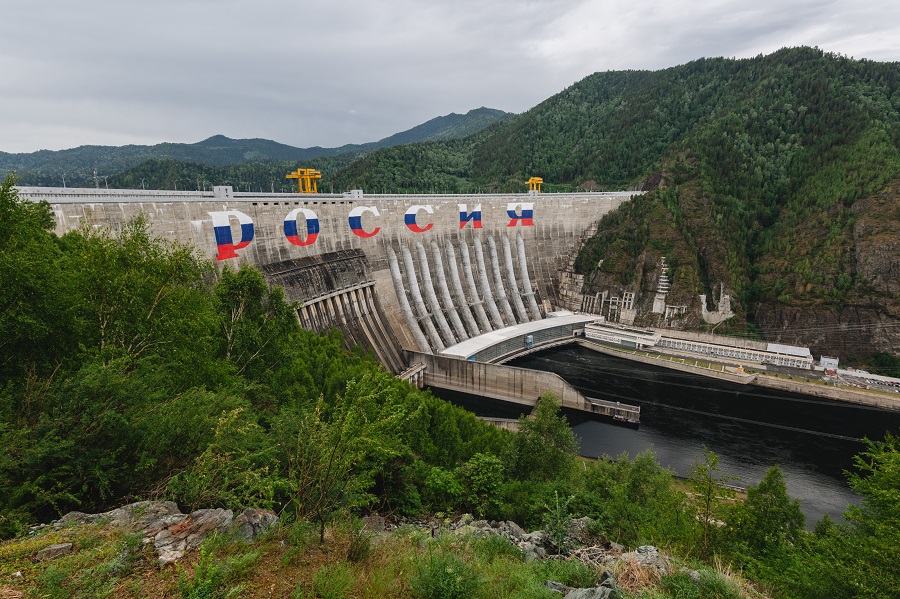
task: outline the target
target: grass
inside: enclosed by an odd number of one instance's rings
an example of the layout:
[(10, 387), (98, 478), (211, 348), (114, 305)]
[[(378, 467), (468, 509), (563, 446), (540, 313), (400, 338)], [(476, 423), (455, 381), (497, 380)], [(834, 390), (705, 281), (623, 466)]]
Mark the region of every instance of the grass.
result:
[[(338, 526), (327, 531), (325, 542), (320, 544), (316, 530), (300, 522), (280, 526), (253, 544), (238, 543), (226, 535), (214, 536), (174, 566), (159, 567), (152, 545), (144, 545), (140, 537), (94, 526), (75, 527), (33, 538), (0, 543), (0, 597), (6, 592), (22, 593), (24, 597), (69, 598), (118, 598), (163, 597), (177, 599), (207, 599), (280, 597), (288, 599), (320, 599), (420, 597), (453, 597), (476, 599), (548, 599), (560, 596), (544, 586), (546, 579), (577, 587), (596, 586), (601, 569), (561, 558), (526, 562), (519, 547), (500, 537), (462, 537), (446, 531), (437, 538), (412, 528), (372, 536), (368, 551), (353, 553), (354, 526)], [(630, 598), (665, 599), (686, 596), (684, 580), (664, 578), (629, 565), (620, 565), (615, 572)], [(731, 592), (743, 588), (739, 580), (712, 571), (699, 597), (731, 598), (748, 596)], [(33, 562), (33, 555), (44, 546), (60, 542), (73, 542), (76, 548), (71, 554), (49, 562)], [(21, 579), (12, 575), (21, 570)]]

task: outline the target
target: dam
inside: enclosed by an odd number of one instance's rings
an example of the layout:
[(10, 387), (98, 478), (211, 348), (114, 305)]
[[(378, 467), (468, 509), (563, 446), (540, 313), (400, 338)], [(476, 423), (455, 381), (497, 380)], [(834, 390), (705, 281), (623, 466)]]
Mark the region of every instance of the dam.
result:
[(299, 302), (298, 319), (303, 327), (320, 332), (336, 327), (343, 331), (348, 342), (366, 347), (395, 375), (410, 368), (403, 350), (433, 354), (479, 336), (512, 326), (538, 321), (567, 306), (566, 276), (583, 239), (595, 232), (602, 216), (640, 192), (467, 195), (412, 195), (366, 194), (358, 190), (343, 194), (297, 194), (241, 193), (224, 186), (201, 192), (18, 187), (21, 198), (47, 202), (51, 205), (58, 235), (81, 228), (107, 228), (114, 236), (123, 226), (143, 213), (157, 237), (192, 245), (203, 257), (237, 268), (246, 263), (257, 265), (271, 284), (283, 287), (289, 300)]

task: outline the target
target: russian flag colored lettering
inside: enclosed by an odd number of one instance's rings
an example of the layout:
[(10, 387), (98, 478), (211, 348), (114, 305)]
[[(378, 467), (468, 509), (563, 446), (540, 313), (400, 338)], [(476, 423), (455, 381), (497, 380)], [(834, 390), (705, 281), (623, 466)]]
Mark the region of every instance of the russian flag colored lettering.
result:
[(373, 206), (364, 206), (353, 208), (349, 214), (349, 224), (352, 232), (359, 237), (364, 238), (370, 238), (376, 235), (380, 232), (380, 227), (376, 227), (372, 232), (366, 232), (363, 228), (361, 222), (362, 216), (365, 212), (369, 212), (375, 216), (380, 216), (377, 207)]
[[(212, 218), (217, 246), (217, 261), (239, 257), (236, 251), (247, 247), (254, 238), (254, 227), (252, 219), (244, 213), (236, 210), (226, 210), (228, 211), (212, 212), (208, 213)], [(233, 216), (238, 221), (241, 227), (241, 240), (238, 244), (234, 244), (231, 229), (230, 220)]]
[[(514, 227), (521, 222), (521, 226), (534, 226), (533, 221), (533, 213), (534, 203), (509, 203), (507, 209), (507, 213), (511, 220), (507, 227)], [(517, 212), (521, 208), (521, 215)]]
[(416, 221), (416, 216), (419, 210), (423, 210), (429, 214), (434, 214), (433, 206), (429, 205), (413, 205), (406, 211), (404, 219), (407, 228), (416, 233), (422, 233), (428, 231), (433, 227), (433, 223), (429, 223), (423, 227), (419, 226)]
[[(298, 246), (308, 246), (313, 244), (316, 240), (320, 229), (318, 217), (314, 211), (304, 208), (298, 208), (291, 211), (286, 217), (284, 221), (284, 230), (287, 240), (292, 244)], [(306, 223), (306, 239), (302, 241), (299, 235), (298, 218), (301, 214), (304, 218)]]
[(467, 208), (467, 204), (458, 204), (460, 217), (460, 229), (464, 228), (467, 222), (472, 222), (475, 229), (482, 229), (481, 212), (482, 208), (481, 204), (476, 205), (474, 209), (471, 213), (468, 213)]

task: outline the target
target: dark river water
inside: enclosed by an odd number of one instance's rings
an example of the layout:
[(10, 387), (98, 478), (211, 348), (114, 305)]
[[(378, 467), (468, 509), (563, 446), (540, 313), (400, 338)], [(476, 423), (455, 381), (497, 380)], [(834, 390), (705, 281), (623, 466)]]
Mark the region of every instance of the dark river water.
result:
[[(852, 468), (852, 457), (864, 448), (860, 438), (881, 439), (886, 431), (900, 431), (900, 413), (761, 388), (739, 385), (610, 357), (574, 345), (551, 349), (518, 359), (510, 365), (557, 373), (587, 396), (641, 405), (641, 425), (639, 431), (570, 414), (574, 432), (581, 438), (581, 453), (586, 456), (617, 456), (626, 451), (631, 456), (651, 447), (660, 463), (682, 476), (689, 476), (693, 462), (701, 456), (704, 445), (718, 455), (721, 472), (740, 478), (733, 483), (745, 487), (757, 484), (771, 465), (781, 466), (789, 494), (800, 501), (809, 527), (825, 513), (839, 520), (849, 504), (858, 500), (847, 484), (844, 471)], [(463, 402), (478, 414), (514, 416), (516, 409), (497, 401), (468, 399)]]

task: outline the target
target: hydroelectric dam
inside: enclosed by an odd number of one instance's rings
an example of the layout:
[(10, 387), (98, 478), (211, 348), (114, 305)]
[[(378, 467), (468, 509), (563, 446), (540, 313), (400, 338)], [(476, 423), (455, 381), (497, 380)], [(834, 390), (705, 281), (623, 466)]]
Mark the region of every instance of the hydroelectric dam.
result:
[[(596, 231), (601, 217), (640, 192), (446, 195), (366, 194), (358, 190), (343, 194), (240, 193), (224, 186), (201, 192), (18, 187), (21, 198), (50, 203), (59, 235), (81, 228), (107, 228), (114, 235), (140, 214), (146, 215), (153, 235), (194, 246), (202, 255), (237, 268), (248, 262), (260, 268), (270, 284), (282, 286), (289, 300), (300, 302), (297, 316), (302, 326), (313, 331), (341, 328), (349, 343), (365, 346), (394, 374), (413, 371), (428, 361), (431, 369), (449, 370), (448, 361), (467, 361), (440, 353), (463, 342), (512, 326), (539, 321), (560, 310), (580, 308), (580, 290), (571, 284), (571, 267), (582, 240)], [(466, 387), (490, 397), (489, 387), (518, 387), (493, 394), (531, 396), (531, 386), (547, 386), (547, 380), (519, 381), (512, 374), (492, 382), (474, 382)], [(574, 398), (563, 405), (593, 411), (584, 398)], [(472, 373), (460, 367), (460, 376), (476, 376)], [(529, 327), (539, 339), (541, 326)], [(414, 371), (409, 380), (422, 385)]]

